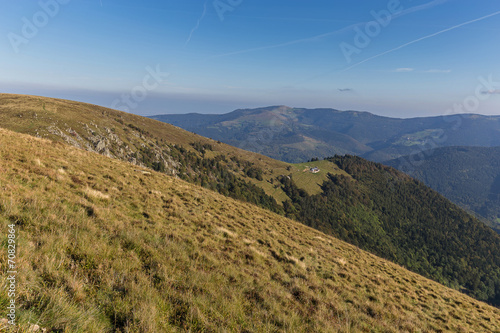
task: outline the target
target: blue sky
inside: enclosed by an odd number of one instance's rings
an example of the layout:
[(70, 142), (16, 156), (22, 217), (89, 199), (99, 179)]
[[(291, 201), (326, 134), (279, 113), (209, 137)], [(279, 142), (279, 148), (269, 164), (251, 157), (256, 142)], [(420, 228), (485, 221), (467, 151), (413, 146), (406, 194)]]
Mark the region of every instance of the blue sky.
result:
[(299, 107), (329, 107), (344, 110), (363, 110), (386, 116), (403, 117), (438, 115), (460, 112), (500, 114), (500, 68), (499, 63), (500, 1), (441, 0), (301, 1), (222, 0), (196, 1), (61, 0), (19, 1), (0, 0), (0, 92), (32, 94), (84, 101), (144, 115), (193, 112), (208, 113), (224, 113), (239, 108), (279, 105)]

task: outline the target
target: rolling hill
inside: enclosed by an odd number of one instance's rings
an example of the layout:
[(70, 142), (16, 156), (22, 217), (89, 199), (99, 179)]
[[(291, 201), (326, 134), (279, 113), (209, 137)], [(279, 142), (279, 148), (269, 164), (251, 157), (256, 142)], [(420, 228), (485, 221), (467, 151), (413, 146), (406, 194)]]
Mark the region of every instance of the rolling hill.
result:
[(0, 94), (0, 126), (14, 131), (69, 144), (76, 147), (126, 161), (139, 166), (148, 167), (215, 190), (229, 196), (254, 203), (275, 211), (280, 210), (276, 202), (262, 190), (249, 182), (246, 176), (250, 168), (277, 169), (287, 170), (288, 164), (257, 154), (250, 153), (188, 132), (179, 128), (143, 117), (85, 103), (41, 97), (4, 94)]
[(158, 115), (151, 118), (170, 123), (190, 131), (225, 142), (231, 145), (266, 155), (279, 160), (295, 163), (303, 162), (315, 157), (323, 158), (337, 154), (348, 154), (361, 156), (370, 160), (380, 162), (410, 154), (416, 150), (420, 151), (442, 146), (500, 146), (500, 117), (465, 114), (447, 116), (404, 119), (383, 117), (366, 112), (352, 111), (341, 111), (333, 109), (315, 109), (293, 108), (281, 106), (253, 109), (243, 109), (220, 115), (187, 114), (183, 115)]
[[(261, 155), (233, 147), (223, 143), (194, 134), (177, 127), (147, 118), (86, 103), (35, 96), (4, 94), (0, 94), (0, 126), (14, 131), (69, 144), (79, 148), (116, 158), (140, 166), (152, 168), (244, 201), (248, 201), (278, 212), (279, 206), (287, 197), (281, 188), (270, 183), (272, 179), (284, 174), (296, 174), (297, 184), (312, 194), (318, 193), (322, 182), (326, 179), (326, 172), (313, 176), (302, 173), (303, 165), (296, 166)], [(335, 164), (326, 162), (321, 167), (331, 173), (341, 172)]]
[[(54, 140), (131, 163), (137, 167), (146, 167), (219, 193), (289, 217), (384, 257), (437, 281), (492, 304), (500, 304), (500, 237), (477, 220), (426, 187), (400, 172), (354, 157), (334, 157), (323, 161), (316, 160), (300, 164), (285, 163), (254, 153), (247, 152), (158, 121), (83, 103), (39, 97), (1, 94), (0, 99), (0, 126), (12, 130)], [(318, 167), (321, 172), (311, 173), (310, 168)]]
[(500, 232), (500, 147), (443, 147), (426, 152), (417, 156), (406, 156), (383, 163), (399, 169), (420, 180), (460, 206), (488, 220), (496, 230)]
[[(214, 332), (227, 331), (250, 332), (374, 332), (496, 332), (500, 326), (500, 310), (468, 297), (311, 228), (250, 204), (228, 198), (177, 178), (56, 142), (0, 129), (0, 219), (3, 231), (2, 244), (6, 247), (8, 225), (12, 225), (17, 235), (17, 266), (16, 313), (20, 332), (32, 329), (34, 324), (53, 332)], [(5, 318), (9, 298), (6, 288), (0, 290), (1, 317)], [(7, 250), (0, 253), (1, 275), (6, 278)]]

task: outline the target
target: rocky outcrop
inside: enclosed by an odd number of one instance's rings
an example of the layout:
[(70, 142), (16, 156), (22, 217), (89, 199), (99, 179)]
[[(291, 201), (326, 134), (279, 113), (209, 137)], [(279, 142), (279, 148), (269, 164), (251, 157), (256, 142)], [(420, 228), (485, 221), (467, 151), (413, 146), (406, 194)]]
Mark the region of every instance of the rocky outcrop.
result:
[[(180, 165), (168, 154), (171, 150), (167, 144), (160, 145), (144, 136), (143, 134), (131, 129), (127, 129), (131, 136), (123, 139), (111, 129), (107, 127), (100, 127), (92, 121), (90, 124), (82, 123), (82, 128), (81, 133), (69, 126), (64, 130), (53, 124), (47, 128), (48, 132), (63, 139), (67, 143), (78, 148), (101, 154), (108, 157), (122, 160), (140, 166), (146, 166), (143, 162), (143, 152), (146, 150), (154, 155), (154, 162), (163, 164), (163, 169), (167, 174), (175, 176)], [(126, 139), (129, 143), (124, 143)]]

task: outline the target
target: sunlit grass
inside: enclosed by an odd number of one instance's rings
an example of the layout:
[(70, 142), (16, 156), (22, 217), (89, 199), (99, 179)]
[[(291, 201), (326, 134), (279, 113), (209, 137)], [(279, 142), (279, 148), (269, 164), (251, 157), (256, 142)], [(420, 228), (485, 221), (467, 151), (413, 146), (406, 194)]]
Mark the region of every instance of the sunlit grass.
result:
[[(251, 205), (233, 200), (160, 173), (142, 174), (135, 166), (60, 144), (0, 129), (0, 217), (3, 249), (0, 253), (1, 271), (5, 280), (7, 224), (15, 223), (18, 231), (18, 282), (17, 299), (20, 332), (26, 332), (32, 324), (62, 332), (388, 332), (495, 332), (500, 326), (500, 311), (310, 228)], [(0, 304), (6, 304), (8, 297), (2, 288)], [(0, 314), (4, 318), (6, 308), (1, 307)]]

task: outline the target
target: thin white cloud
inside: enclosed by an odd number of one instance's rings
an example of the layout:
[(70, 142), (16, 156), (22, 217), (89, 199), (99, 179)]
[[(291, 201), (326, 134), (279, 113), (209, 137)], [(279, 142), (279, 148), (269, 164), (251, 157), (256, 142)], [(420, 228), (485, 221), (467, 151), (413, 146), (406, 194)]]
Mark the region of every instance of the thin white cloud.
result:
[(440, 69), (431, 69), (423, 71), (426, 73), (450, 73), (453, 72), (449, 69), (444, 69), (446, 70)]
[(207, 12), (207, 8), (208, 0), (206, 0), (204, 4), (204, 8), (202, 13), (195, 26), (191, 31), (189, 36), (185, 43), (185, 46), (187, 46), (191, 40), (193, 35), (195, 32), (199, 27)]
[(414, 70), (414, 68), (397, 68), (397, 69), (393, 71), (397, 72), (413, 72)]
[(354, 64), (341, 71), (346, 71), (358, 66), (362, 64), (377, 58), (388, 54), (406, 47), (419, 42), (439, 35), (459, 28), (473, 23), (481, 21), (486, 19), (500, 14), (500, 10), (491, 14), (472, 20), (468, 21), (434, 33), (414, 40), (389, 50), (368, 58), (364, 60)]
[(420, 70), (416, 69), (407, 67), (408, 68), (399, 68), (392, 70), (391, 71), (391, 72), (404, 73), (412, 72), (425, 73), (449, 73), (452, 71), (449, 69), (438, 69)]
[(495, 89), (497, 90), (493, 90), (483, 91), (482, 94), (489, 95), (500, 95), (500, 89)]
[(409, 8), (405, 10), (400, 13), (393, 16), (393, 18), (396, 18), (405, 15), (420, 11), (429, 9), (434, 7), (445, 3), (450, 1), (452, 0), (435, 0), (427, 3)]

